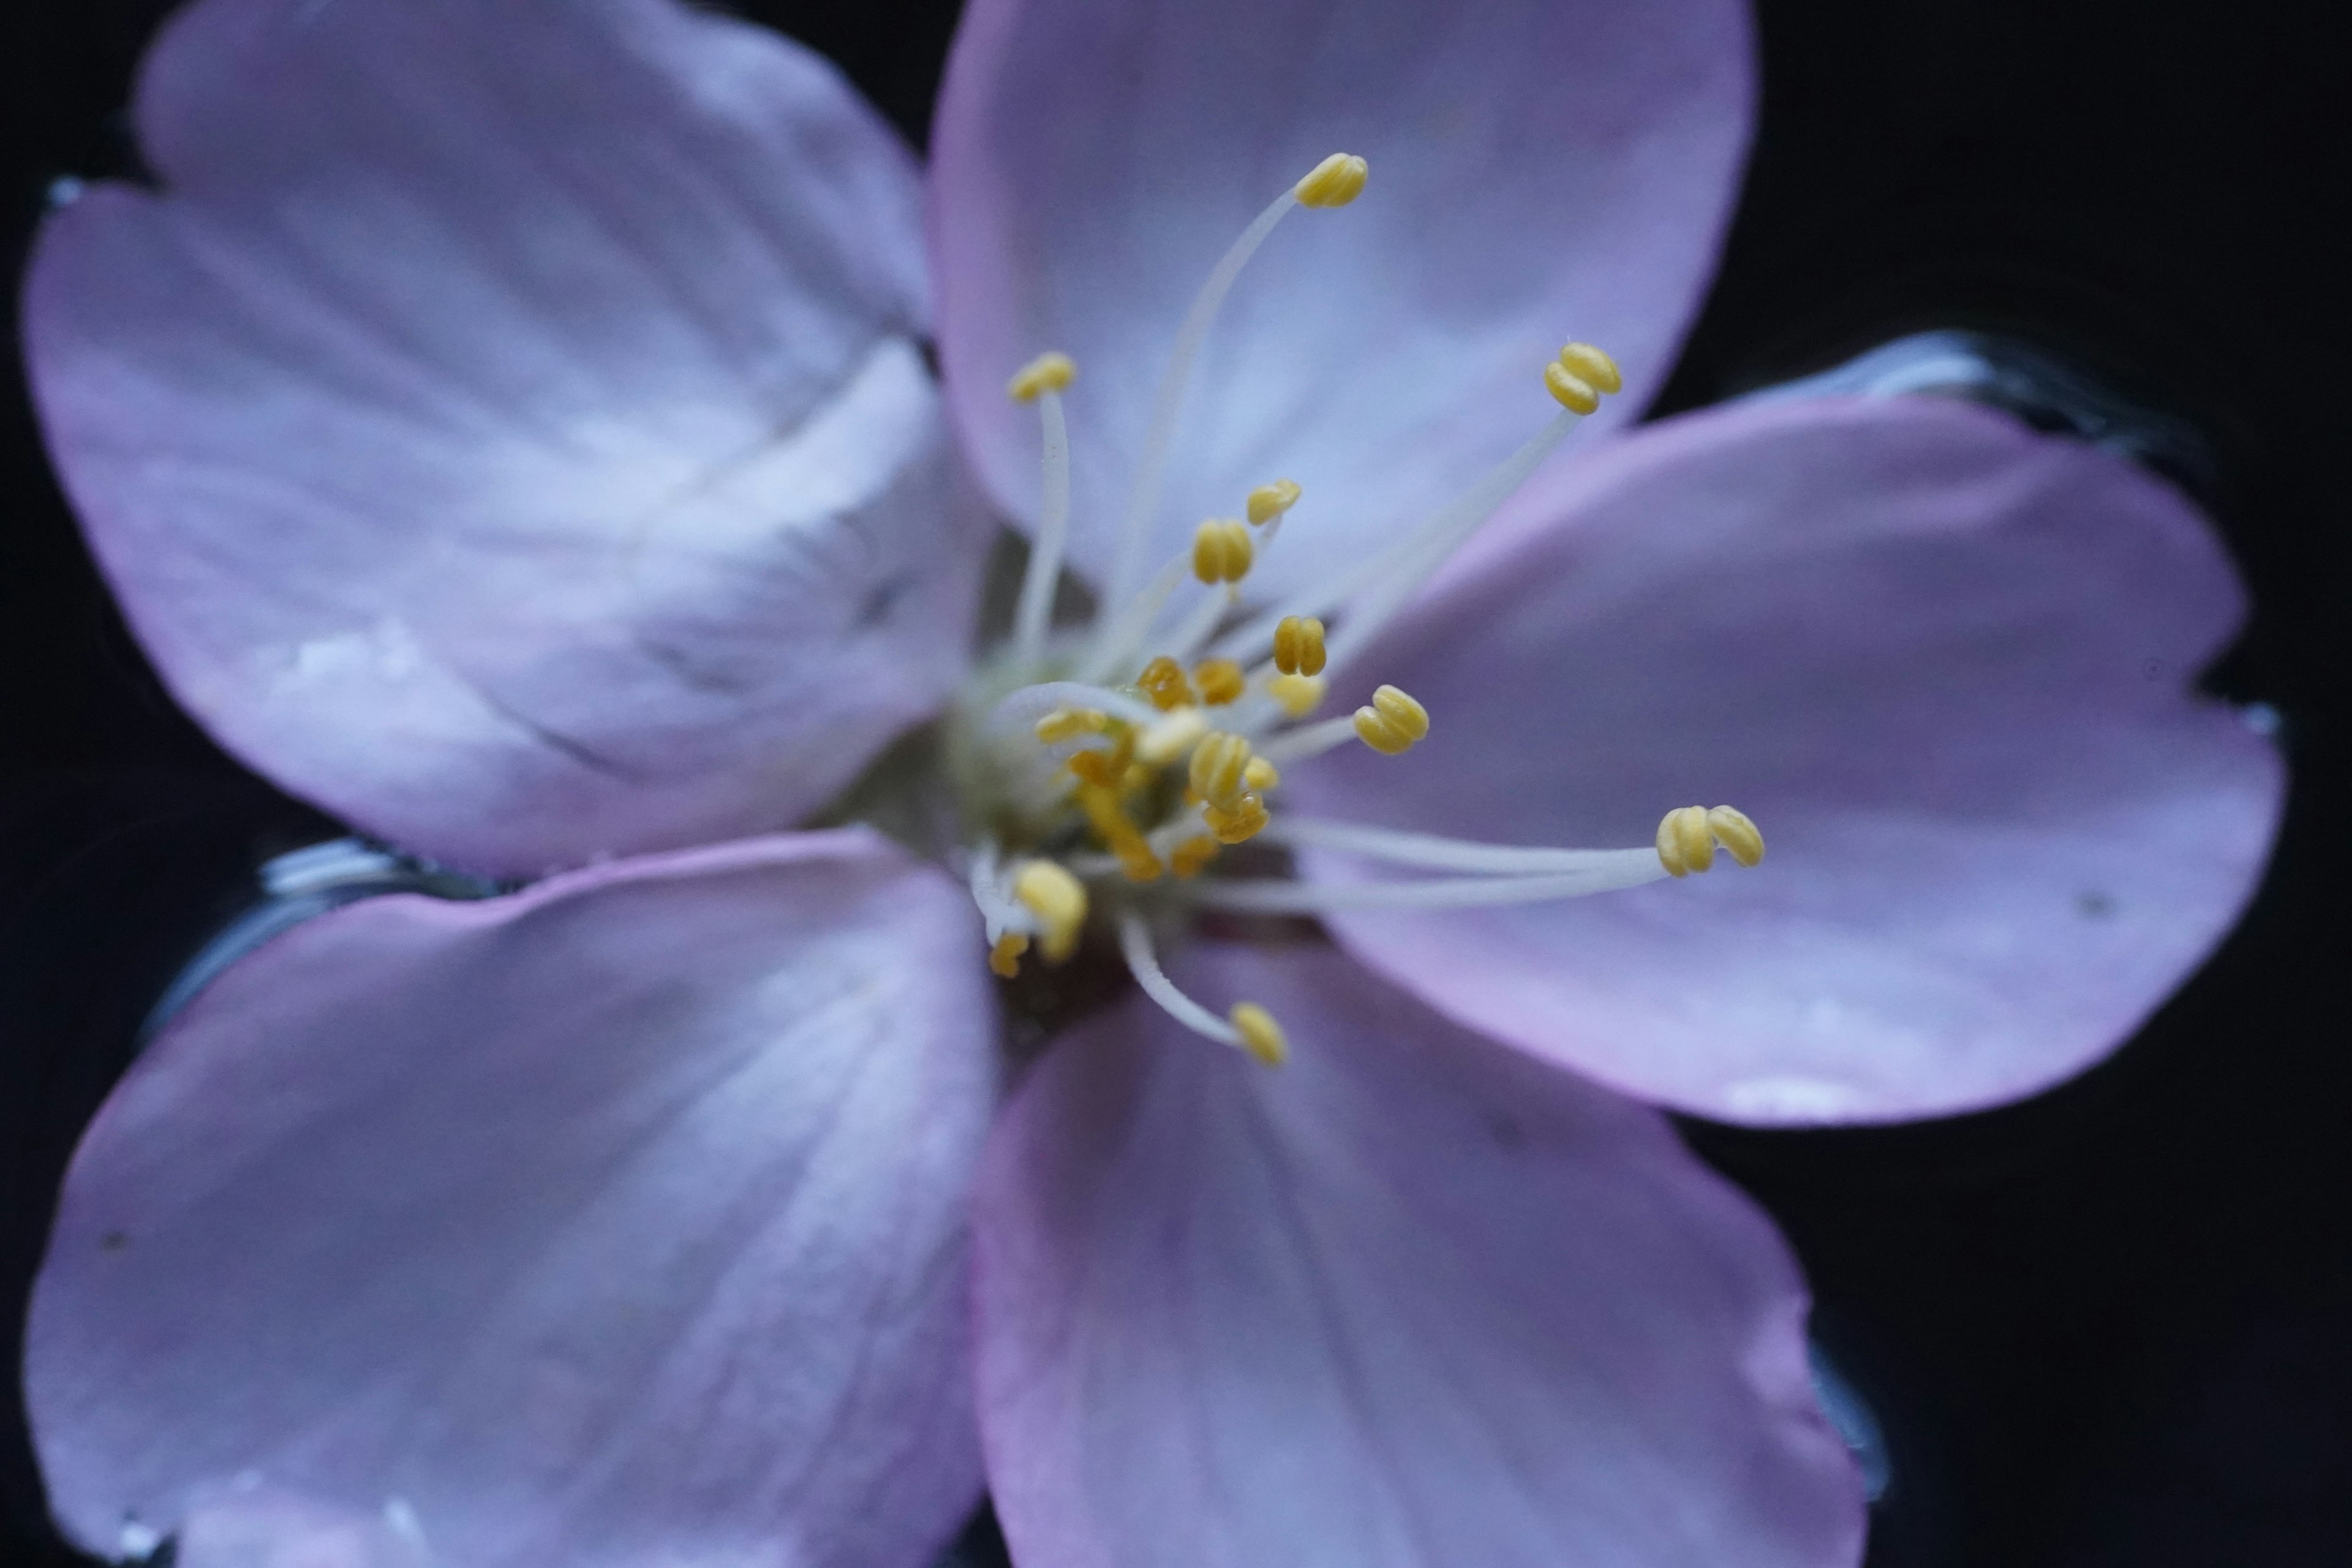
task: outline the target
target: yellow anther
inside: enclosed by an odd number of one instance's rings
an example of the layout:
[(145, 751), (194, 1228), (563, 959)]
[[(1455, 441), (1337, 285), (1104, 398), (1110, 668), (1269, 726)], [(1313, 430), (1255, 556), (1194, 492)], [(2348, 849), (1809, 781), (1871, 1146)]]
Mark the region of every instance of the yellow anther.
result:
[(1710, 809), (1693, 805), (1672, 810), (1661, 820), (1656, 841), (1659, 857), (1664, 868), (1676, 879), (1711, 868), (1717, 842), (1740, 866), (1752, 867), (1760, 861), (1766, 849), (1759, 828), (1745, 814), (1727, 805)]
[(1262, 799), (1255, 794), (1243, 794), (1230, 810), (1209, 805), (1202, 807), (1203, 818), (1213, 837), (1222, 845), (1235, 845), (1252, 838), (1268, 824), (1269, 815)]
[(1132, 730), (1122, 730), (1108, 751), (1090, 748), (1075, 752), (1066, 763), (1069, 771), (1086, 784), (1099, 786), (1116, 786), (1122, 781), (1133, 757), (1137, 742)]
[(1354, 729), (1360, 739), (1374, 750), (1387, 755), (1401, 755), (1429, 733), (1429, 716), (1424, 707), (1403, 691), (1392, 686), (1383, 685), (1376, 689), (1371, 705), (1358, 709), (1354, 716)]
[(1572, 341), (1564, 346), (1558, 356), (1558, 363), (1570, 374), (1601, 395), (1612, 395), (1622, 390), (1622, 377), (1612, 358), (1595, 345)]
[(1244, 769), (1243, 779), (1249, 790), (1263, 795), (1271, 791), (1279, 785), (1280, 774), (1275, 764), (1261, 756), (1253, 756)]
[(1087, 895), (1082, 883), (1066, 868), (1054, 861), (1038, 859), (1026, 862), (1013, 879), (1013, 895), (1037, 918), (1043, 926), (1041, 947), (1044, 958), (1051, 964), (1066, 961), (1075, 952), (1087, 912)]
[(1238, 583), (1247, 574), (1254, 560), (1254, 547), (1245, 525), (1235, 520), (1211, 519), (1202, 522), (1196, 531), (1192, 553), (1193, 574), (1204, 584)]
[(1326, 694), (1327, 683), (1321, 678), (1284, 672), (1271, 678), (1265, 683), (1265, 692), (1276, 700), (1291, 719), (1303, 719), (1318, 708)]
[(1234, 1005), (1229, 1011), (1229, 1020), (1240, 1037), (1244, 1048), (1259, 1062), (1269, 1068), (1279, 1067), (1286, 1060), (1286, 1040), (1283, 1030), (1266, 1009), (1254, 1003), (1243, 1002)]
[(1188, 879), (1196, 875), (1219, 852), (1221, 846), (1213, 837), (1203, 835), (1183, 840), (1173, 848), (1169, 858), (1171, 868), (1179, 879)]
[(1137, 684), (1156, 707), (1164, 712), (1195, 704), (1196, 698), (1181, 667), (1173, 658), (1164, 655), (1156, 657), (1146, 665), (1137, 679)]
[(988, 961), (991, 971), (1001, 978), (1011, 979), (1018, 975), (1021, 957), (1028, 951), (1031, 938), (1021, 932), (1006, 932), (998, 939), (992, 948)]
[(1171, 710), (1145, 729), (1135, 743), (1136, 758), (1155, 767), (1164, 766), (1188, 752), (1208, 730), (1208, 723), (1196, 707), (1181, 707)]
[(1209, 659), (1194, 667), (1192, 677), (1203, 703), (1212, 706), (1229, 704), (1238, 700), (1246, 690), (1246, 679), (1241, 665), (1230, 659)]
[(1191, 786), (1202, 801), (1220, 809), (1232, 810), (1245, 792), (1244, 774), (1253, 754), (1245, 736), (1213, 731), (1200, 741), (1192, 753), (1189, 773)]
[(1363, 157), (1336, 153), (1324, 160), (1297, 183), (1293, 192), (1300, 205), (1314, 207), (1339, 207), (1352, 202), (1363, 191), (1368, 176), (1368, 165)]
[(1318, 617), (1284, 616), (1277, 624), (1273, 640), (1273, 656), (1276, 669), (1286, 675), (1318, 676), (1326, 666), (1325, 626)]
[(1595, 388), (1558, 362), (1547, 363), (1544, 373), (1545, 384), (1551, 395), (1564, 406), (1580, 415), (1589, 415), (1598, 409), (1601, 396)]
[(1077, 801), (1098, 838), (1120, 860), (1122, 872), (1130, 881), (1146, 882), (1157, 879), (1162, 873), (1160, 862), (1145, 837), (1125, 812), (1117, 790), (1091, 784), (1077, 791)]
[(1129, 763), (1118, 781), (1116, 787), (1121, 795), (1133, 795), (1150, 786), (1157, 776), (1154, 770), (1140, 762)]
[(1695, 871), (1704, 873), (1713, 866), (1715, 841), (1705, 807), (1688, 806), (1671, 810), (1661, 819), (1655, 846), (1663, 866), (1672, 876), (1680, 879)]
[(1280, 479), (1252, 489), (1246, 499), (1246, 519), (1253, 525), (1264, 524), (1287, 511), (1300, 498), (1302, 491), (1297, 483), (1286, 479)]
[(1764, 858), (1765, 847), (1759, 829), (1746, 815), (1728, 805), (1720, 805), (1708, 809), (1706, 818), (1713, 836), (1741, 867), (1754, 867)]
[(1076, 374), (1075, 363), (1066, 354), (1058, 352), (1048, 352), (1033, 360), (1012, 377), (1007, 385), (1008, 394), (1017, 402), (1032, 402), (1046, 392), (1060, 392), (1071, 384)]
[(1033, 732), (1042, 743), (1052, 744), (1073, 739), (1084, 734), (1103, 732), (1108, 728), (1108, 715), (1097, 709), (1056, 709), (1037, 721)]

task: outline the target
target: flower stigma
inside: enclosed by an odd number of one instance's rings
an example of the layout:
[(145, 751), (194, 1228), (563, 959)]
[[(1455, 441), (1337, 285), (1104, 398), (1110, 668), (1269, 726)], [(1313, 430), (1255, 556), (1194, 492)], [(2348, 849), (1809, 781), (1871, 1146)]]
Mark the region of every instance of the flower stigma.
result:
[[(1263, 210), (1213, 267), (1178, 330), (1122, 513), (1107, 591), (1085, 625), (1049, 625), (1072, 529), (1069, 433), (1062, 401), (1079, 374), (1068, 354), (1046, 351), (1009, 377), (1008, 395), (1039, 409), (1043, 499), (1008, 636), (960, 701), (950, 730), (965, 822), (965, 876), (984, 923), (992, 971), (1013, 979), (1031, 954), (1049, 966), (1068, 962), (1096, 921), (1110, 932), (1138, 988), (1186, 1028), (1274, 1067), (1291, 1048), (1281, 1025), (1258, 1003), (1236, 999), (1222, 1014), (1181, 991), (1160, 966), (1158, 942), (1206, 912), (1312, 917), (1343, 910), (1466, 908), (1584, 896), (1707, 871), (1719, 847), (1742, 867), (1761, 861), (1764, 842), (1753, 821), (1727, 805), (1667, 811), (1652, 846), (1593, 848), (1496, 845), (1299, 816), (1277, 805), (1284, 773), (1350, 743), (1398, 759), (1432, 739), (1433, 715), (1399, 686), (1378, 683), (1350, 713), (1315, 718), (1334, 686), (1351, 685), (1370, 642), (1423, 584), (1623, 382), (1616, 363), (1597, 345), (1571, 341), (1539, 373), (1558, 411), (1504, 461), (1387, 545), (1279, 603), (1260, 603), (1246, 587), (1286, 526), (1318, 526), (1300, 484), (1277, 476), (1236, 499), (1238, 515), (1202, 520), (1182, 553), (1148, 572), (1144, 557), (1193, 362), (1244, 266), (1290, 210), (1344, 208), (1365, 191), (1369, 169), (1360, 156), (1332, 154)], [(1283, 854), (1226, 854), (1243, 847), (1331, 850), (1391, 868), (1385, 877), (1326, 884), (1287, 874)]]

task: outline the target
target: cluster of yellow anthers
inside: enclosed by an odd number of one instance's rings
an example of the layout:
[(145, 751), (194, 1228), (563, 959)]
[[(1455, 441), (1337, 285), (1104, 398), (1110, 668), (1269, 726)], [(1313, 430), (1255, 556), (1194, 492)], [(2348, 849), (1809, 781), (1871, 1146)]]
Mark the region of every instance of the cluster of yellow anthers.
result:
[[(1350, 716), (1306, 724), (1327, 695), (1327, 664), (1349, 664), (1421, 578), (1622, 382), (1617, 365), (1597, 346), (1570, 342), (1543, 371), (1546, 388), (1566, 412), (1477, 485), (1322, 603), (1349, 610), (1331, 647), (1318, 614), (1281, 614), (1271, 630), (1269, 657), (1253, 670), (1231, 656), (1267, 647), (1263, 619), (1217, 632), (1302, 493), (1297, 482), (1279, 479), (1248, 492), (1240, 515), (1200, 522), (1187, 557), (1170, 563), (1129, 610), (1107, 617), (1055, 707), (1033, 722), (1034, 740), (1060, 755), (1048, 816), (1058, 825), (1033, 842), (1076, 847), (1032, 852), (1000, 883), (993, 838), (974, 861), (974, 890), (996, 936), (989, 960), (998, 975), (1013, 977), (1034, 941), (1049, 965), (1075, 954), (1090, 915), (1087, 878), (1190, 881), (1225, 847), (1252, 840), (1276, 821), (1267, 805), (1281, 771), (1354, 738), (1381, 755), (1402, 755), (1430, 734), (1430, 712), (1406, 691), (1383, 684)], [(1709, 869), (1718, 844), (1743, 866), (1759, 862), (1764, 847), (1754, 823), (1730, 806), (1670, 811), (1658, 828), (1654, 863), (1644, 850), (1585, 851), (1480, 845), (1284, 816), (1274, 838), (1380, 855), (1422, 870), (1471, 874), (1328, 889), (1276, 879), (1206, 879), (1185, 892), (1188, 901), (1234, 910), (1314, 913), (1348, 897), (1437, 908), (1576, 895)], [(1289, 207), (1343, 207), (1365, 188), (1365, 160), (1335, 153), (1261, 214), (1215, 268), (1187, 319), (1154, 416), (1110, 586), (1116, 603), (1133, 592), (1166, 444), (1192, 356), (1239, 268)], [(1010, 378), (1010, 395), (1040, 407), (1045, 440), (1044, 502), (1009, 645), (1014, 667), (1045, 680), (1047, 619), (1069, 525), (1068, 432), (1059, 401), (1076, 375), (1068, 355), (1049, 352)], [(1287, 1052), (1282, 1030), (1261, 1005), (1238, 1002), (1221, 1017), (1178, 990), (1160, 968), (1143, 911), (1120, 900), (1115, 920), (1127, 963), (1146, 994), (1187, 1026), (1276, 1065)], [(1137, 666), (1153, 620), (1186, 567), (1213, 594), (1170, 638), (1175, 649)], [(1098, 684), (1120, 668), (1135, 673), (1125, 683)]]

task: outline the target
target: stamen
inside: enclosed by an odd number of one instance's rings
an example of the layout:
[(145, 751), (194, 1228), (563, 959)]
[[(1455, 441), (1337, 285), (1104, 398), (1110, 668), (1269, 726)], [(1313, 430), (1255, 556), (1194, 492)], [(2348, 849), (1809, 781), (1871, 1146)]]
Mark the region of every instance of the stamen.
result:
[(1274, 764), (1262, 756), (1253, 756), (1243, 770), (1243, 780), (1250, 791), (1263, 795), (1279, 786), (1281, 775)]
[(1050, 860), (1035, 859), (1025, 862), (1014, 878), (1013, 894), (1035, 917), (1042, 926), (1042, 953), (1048, 964), (1065, 962), (1075, 952), (1089, 906), (1085, 887), (1067, 869)]
[(1319, 706), (1327, 691), (1327, 682), (1321, 679), (1299, 674), (1279, 674), (1265, 681), (1265, 690), (1292, 720), (1305, 719)]
[(1316, 207), (1338, 207), (1349, 204), (1362, 192), (1368, 178), (1368, 165), (1361, 156), (1336, 153), (1326, 158), (1296, 185), (1294, 193), (1300, 205)]
[[(1583, 415), (1565, 406), (1542, 430), (1456, 499), (1415, 525), (1397, 542), (1330, 583), (1268, 613), (1272, 617), (1321, 616), (1346, 605), (1349, 614), (1328, 653), (1331, 666), (1344, 665), (1376, 635), (1399, 608), (1572, 432)], [(1261, 616), (1228, 633), (1213, 651), (1230, 655), (1261, 643), (1268, 616)]]
[(1663, 879), (1667, 874), (1654, 852), (1645, 849), (1596, 852), (1596, 862), (1588, 869), (1541, 876), (1475, 877), (1335, 883), (1304, 882), (1284, 879), (1206, 879), (1184, 885), (1184, 896), (1201, 907), (1254, 913), (1314, 915), (1353, 910), (1467, 908), (1561, 900), (1627, 889)]
[(1024, 667), (1033, 663), (1042, 644), (1068, 538), (1070, 515), (1070, 469), (1067, 428), (1059, 395), (1075, 377), (1075, 363), (1061, 353), (1048, 353), (1033, 361), (1013, 378), (1008, 389), (1015, 400), (1038, 402), (1043, 433), (1043, 494), (1040, 521), (1024, 573), (1015, 615), (1013, 642), (1016, 657)]
[(1280, 479), (1252, 489), (1246, 499), (1246, 517), (1251, 525), (1261, 525), (1282, 516), (1301, 498), (1301, 487), (1288, 479)]
[(1764, 857), (1763, 840), (1753, 821), (1729, 805), (1709, 808), (1688, 806), (1669, 811), (1661, 821), (1656, 838), (1656, 857), (1665, 871), (1676, 879), (1710, 870), (1717, 841), (1742, 867), (1753, 867)]
[(1370, 748), (1386, 755), (1402, 755), (1428, 734), (1430, 719), (1423, 706), (1398, 688), (1384, 684), (1376, 689), (1370, 705), (1358, 709), (1351, 719), (1355, 733)]
[(1321, 619), (1292, 616), (1284, 617), (1276, 626), (1273, 640), (1273, 658), (1276, 669), (1286, 675), (1315, 676), (1320, 674), (1326, 666), (1325, 627)]
[(1193, 792), (1205, 803), (1222, 811), (1232, 812), (1245, 793), (1244, 771), (1253, 758), (1249, 741), (1241, 735), (1212, 731), (1196, 744), (1190, 760), (1189, 779)]
[(1115, 568), (1109, 579), (1109, 603), (1121, 603), (1132, 590), (1164, 477), (1165, 466), (1192, 365), (1226, 297), (1248, 259), (1290, 210), (1308, 200), (1300, 192), (1310, 189), (1317, 205), (1338, 205), (1360, 193), (1366, 176), (1362, 159), (1335, 154), (1264, 208), (1214, 267), (1185, 316), (1156, 395), (1151, 418), (1122, 521)]
[(1122, 914), (1119, 924), (1122, 953), (1139, 989), (1180, 1024), (1208, 1039), (1245, 1051), (1268, 1066), (1279, 1065), (1286, 1054), (1281, 1031), (1265, 1009), (1247, 1003), (1236, 1005), (1231, 1020), (1220, 1018), (1176, 987), (1159, 964), (1147, 924), (1141, 916), (1130, 911)]
[(1197, 699), (1180, 665), (1171, 658), (1163, 655), (1152, 658), (1139, 675), (1136, 683), (1150, 700), (1156, 709), (1163, 712), (1195, 705)]
[(1225, 659), (1210, 659), (1198, 664), (1192, 672), (1192, 679), (1200, 692), (1202, 703), (1209, 706), (1228, 705), (1239, 699), (1246, 690), (1246, 678), (1239, 663)]
[(1018, 403), (1036, 401), (1048, 393), (1058, 393), (1068, 388), (1075, 377), (1075, 363), (1067, 355), (1058, 352), (1048, 352), (1038, 356), (1017, 372), (1007, 384), (1008, 395)]
[(1245, 526), (1238, 521), (1212, 519), (1200, 523), (1193, 543), (1192, 560), (1194, 575), (1204, 584), (1238, 583), (1246, 575), (1254, 561), (1254, 546)]
[(1117, 789), (1090, 784), (1078, 790), (1077, 800), (1097, 837), (1101, 838), (1118, 863), (1122, 874), (1130, 881), (1143, 883), (1155, 880), (1164, 873), (1160, 861), (1139, 829), (1127, 815)]
[(1564, 407), (1542, 431), (1404, 541), (1403, 547), (1382, 554), (1380, 570), (1360, 600), (1349, 601), (1346, 619), (1330, 650), (1330, 664), (1342, 666), (1361, 650), (1394, 614), (1523, 483), (1538, 466), (1564, 442), (1583, 416)]
[[(1141, 594), (1101, 626), (1083, 672), (1088, 679), (1108, 679), (1139, 647), (1188, 569), (1212, 586), (1223, 583), (1223, 594), (1202, 599), (1167, 638), (1171, 658), (1189, 659), (1215, 631), (1237, 598), (1239, 579), (1265, 560), (1276, 542), (1283, 517), (1278, 511), (1267, 521), (1254, 544), (1242, 524), (1226, 520), (1211, 520), (1196, 531), (1194, 548), (1164, 567)], [(1204, 547), (1202, 539), (1216, 530)]]
[(1270, 841), (1297, 847), (1326, 848), (1428, 869), (1513, 875), (1580, 873), (1614, 867), (1625, 855), (1643, 855), (1648, 851), (1601, 850), (1496, 845), (1371, 826), (1302, 817), (1288, 812), (1274, 820), (1265, 835)]
[(1596, 412), (1601, 395), (1622, 390), (1622, 377), (1612, 358), (1593, 344), (1572, 342), (1564, 346), (1555, 362), (1545, 368), (1546, 385), (1557, 401), (1580, 416)]
[(998, 938), (992, 948), (988, 962), (992, 972), (1002, 978), (1012, 979), (1018, 975), (1021, 957), (1030, 947), (1030, 939), (1025, 933), (1007, 932)]

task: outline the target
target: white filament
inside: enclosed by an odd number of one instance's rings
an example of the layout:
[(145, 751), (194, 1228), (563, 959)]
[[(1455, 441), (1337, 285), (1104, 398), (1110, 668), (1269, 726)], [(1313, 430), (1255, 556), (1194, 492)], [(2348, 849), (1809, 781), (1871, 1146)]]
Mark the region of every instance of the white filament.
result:
[(1390, 619), (1398, 608), (1522, 485), (1537, 467), (1569, 437), (1583, 416), (1563, 408), (1545, 427), (1463, 493), (1423, 520), (1392, 543), (1337, 577), (1253, 618), (1220, 638), (1213, 653), (1234, 658), (1269, 642), (1275, 624), (1286, 616), (1325, 616), (1346, 605), (1348, 613), (1328, 648), (1326, 679)]
[(1346, 883), (1311, 883), (1283, 879), (1202, 880), (1184, 886), (1181, 894), (1202, 907), (1258, 913), (1310, 915), (1351, 910), (1468, 908), (1567, 899), (1633, 888), (1668, 876), (1654, 848), (1598, 852), (1603, 860), (1583, 870), (1540, 876), (1474, 877)]
[(1259, 753), (1279, 767), (1316, 757), (1357, 738), (1352, 714), (1339, 716), (1276, 734), (1257, 747)]
[(1309, 818), (1284, 814), (1275, 816), (1260, 835), (1265, 841), (1300, 847), (1328, 848), (1422, 868), (1512, 875), (1580, 873), (1615, 867), (1626, 851), (1496, 845), (1363, 825)]
[(1196, 296), (1183, 321), (1157, 392), (1150, 422), (1124, 514), (1115, 567), (1109, 581), (1108, 603), (1118, 603), (1132, 590), (1148, 537), (1150, 521), (1158, 506), (1168, 455), (1193, 361), (1233, 285), (1247, 261), (1278, 223), (1297, 203), (1295, 189), (1286, 189), (1249, 225), (1216, 265)]
[(1187, 663), (1202, 642), (1206, 641), (1238, 597), (1237, 592), (1229, 586), (1212, 590), (1174, 628), (1165, 644), (1167, 654), (1180, 664)]
[(1329, 679), (1369, 643), (1403, 605), (1530, 476), (1535, 468), (1565, 441), (1583, 417), (1564, 407), (1543, 429), (1415, 533), (1411, 552), (1402, 557), (1396, 569), (1365, 592), (1363, 597), (1349, 605), (1347, 616), (1328, 644), (1325, 679)]
[(1033, 543), (1017, 605), (1013, 633), (1014, 655), (1024, 668), (1033, 664), (1042, 645), (1068, 537), (1070, 515), (1070, 469), (1067, 428), (1059, 394), (1046, 389), (1038, 397), (1043, 430), (1043, 502), (1039, 527)]
[(1122, 912), (1119, 922), (1121, 950), (1130, 972), (1143, 992), (1171, 1016), (1191, 1030), (1218, 1043), (1240, 1048), (1244, 1043), (1237, 1028), (1181, 992), (1168, 979), (1158, 962), (1148, 927), (1142, 917), (1130, 910)]
[(1007, 894), (1001, 880), (1000, 850), (993, 837), (983, 837), (971, 852), (967, 868), (968, 885), (974, 902), (983, 918), (986, 939), (992, 945), (1009, 930), (1034, 934), (1038, 927), (1034, 915)]
[(1131, 664), (1160, 612), (1191, 569), (1190, 550), (1169, 562), (1123, 609), (1102, 622), (1080, 673), (1086, 680), (1108, 680)]

